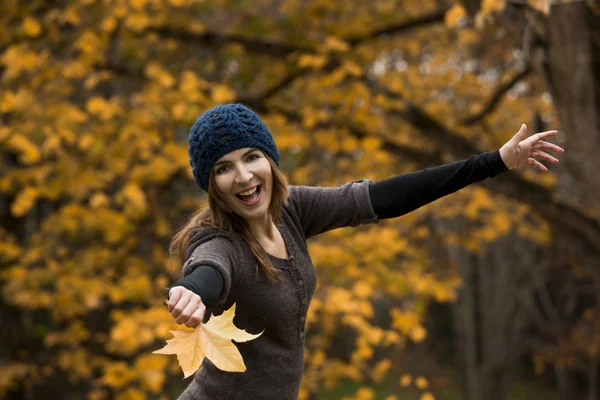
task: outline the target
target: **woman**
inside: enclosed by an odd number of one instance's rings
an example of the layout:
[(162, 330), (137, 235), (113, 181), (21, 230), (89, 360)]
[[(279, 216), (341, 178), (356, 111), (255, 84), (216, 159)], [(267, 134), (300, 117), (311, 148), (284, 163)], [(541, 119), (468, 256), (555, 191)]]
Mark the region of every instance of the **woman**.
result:
[(212, 313), (218, 315), (236, 302), (235, 326), (254, 334), (265, 331), (258, 339), (236, 344), (248, 369), (243, 373), (222, 372), (207, 359), (179, 399), (226, 400), (243, 399), (288, 400), (297, 399), (304, 366), (303, 351), (307, 310), (316, 285), (316, 274), (307, 250), (306, 240), (316, 235), (336, 228), (377, 222), (382, 219), (397, 217), (470, 184), (524, 165), (548, 171), (538, 160), (558, 163), (545, 151), (562, 152), (562, 148), (541, 140), (555, 135), (556, 131), (542, 132), (527, 138), (525, 125), (499, 150), (471, 157), (467, 160), (394, 177), (377, 183), (367, 180), (356, 181), (332, 188), (290, 186), (279, 170), (279, 154), (270, 132), (253, 111), (240, 104), (216, 106), (198, 118), (190, 130), (189, 141), (190, 162), (197, 185), (208, 192), (209, 206), (194, 216), (172, 240), (170, 251), (178, 255), (185, 277), (170, 289), (167, 305), (177, 323), (193, 328)]

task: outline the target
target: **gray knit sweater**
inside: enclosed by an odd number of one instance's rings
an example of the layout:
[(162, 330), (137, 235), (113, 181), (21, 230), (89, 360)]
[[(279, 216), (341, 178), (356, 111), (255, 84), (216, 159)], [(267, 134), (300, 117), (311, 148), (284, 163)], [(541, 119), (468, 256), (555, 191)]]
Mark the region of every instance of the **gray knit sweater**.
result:
[(289, 255), (289, 259), (269, 258), (282, 272), (283, 283), (270, 283), (264, 274), (255, 277), (256, 263), (248, 247), (238, 235), (226, 233), (213, 228), (202, 228), (192, 238), (187, 260), (183, 267), (183, 274), (187, 275), (199, 265), (211, 265), (222, 273), (224, 280), (224, 288), (218, 303), (212, 311), (217, 316), (236, 302), (235, 326), (254, 334), (265, 331), (258, 339), (244, 343), (235, 343), (243, 357), (247, 370), (243, 373), (222, 372), (206, 359), (188, 387), (178, 399), (185, 400), (297, 400), (304, 367), (305, 322), (308, 308), (316, 286), (316, 272), (307, 250), (306, 240), (318, 234), (341, 227), (379, 222), (369, 198), (369, 186), (374, 183), (369, 180), (359, 180), (333, 188), (290, 186), (290, 197), (278, 227), (284, 239)]

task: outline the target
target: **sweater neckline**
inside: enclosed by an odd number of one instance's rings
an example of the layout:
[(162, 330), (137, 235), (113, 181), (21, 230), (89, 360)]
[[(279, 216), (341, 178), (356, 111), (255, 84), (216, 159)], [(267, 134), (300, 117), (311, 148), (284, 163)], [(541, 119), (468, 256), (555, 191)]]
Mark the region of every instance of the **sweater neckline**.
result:
[(283, 238), (289, 257), (285, 259), (277, 257), (269, 253), (267, 253), (270, 258), (281, 263), (289, 263), (295, 258), (295, 254), (292, 240), (291, 239), (283, 221), (283, 216), (278, 225), (278, 228)]

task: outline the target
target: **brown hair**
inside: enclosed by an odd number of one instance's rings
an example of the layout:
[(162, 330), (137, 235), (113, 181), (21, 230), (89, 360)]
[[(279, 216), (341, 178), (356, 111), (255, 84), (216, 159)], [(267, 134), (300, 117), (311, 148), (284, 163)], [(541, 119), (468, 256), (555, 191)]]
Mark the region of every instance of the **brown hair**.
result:
[[(247, 244), (257, 263), (256, 273), (258, 277), (258, 268), (261, 267), (263, 271), (271, 282), (281, 282), (280, 272), (272, 264), (265, 250), (251, 234), (247, 221), (239, 215), (233, 213), (227, 206), (221, 193), (216, 184), (212, 170), (209, 177), (208, 194), (208, 205), (196, 212), (192, 217), (173, 237), (169, 246), (169, 254), (176, 256), (180, 269), (186, 260), (186, 252), (191, 237), (195, 230), (202, 227), (214, 227), (227, 232), (234, 232), (240, 235)], [(289, 184), (286, 178), (272, 159), (267, 155), (263, 153), (271, 166), (273, 180), (272, 195), (268, 210), (271, 220), (277, 225), (281, 217), (282, 208), (287, 202), (289, 195)]]

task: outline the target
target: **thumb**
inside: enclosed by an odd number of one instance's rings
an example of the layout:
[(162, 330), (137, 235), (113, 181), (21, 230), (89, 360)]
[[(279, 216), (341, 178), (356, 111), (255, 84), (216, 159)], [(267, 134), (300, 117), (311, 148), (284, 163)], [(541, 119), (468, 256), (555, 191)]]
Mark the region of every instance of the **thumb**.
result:
[(518, 131), (513, 138), (513, 140), (521, 141), (525, 139), (527, 136), (527, 126), (523, 123)]

